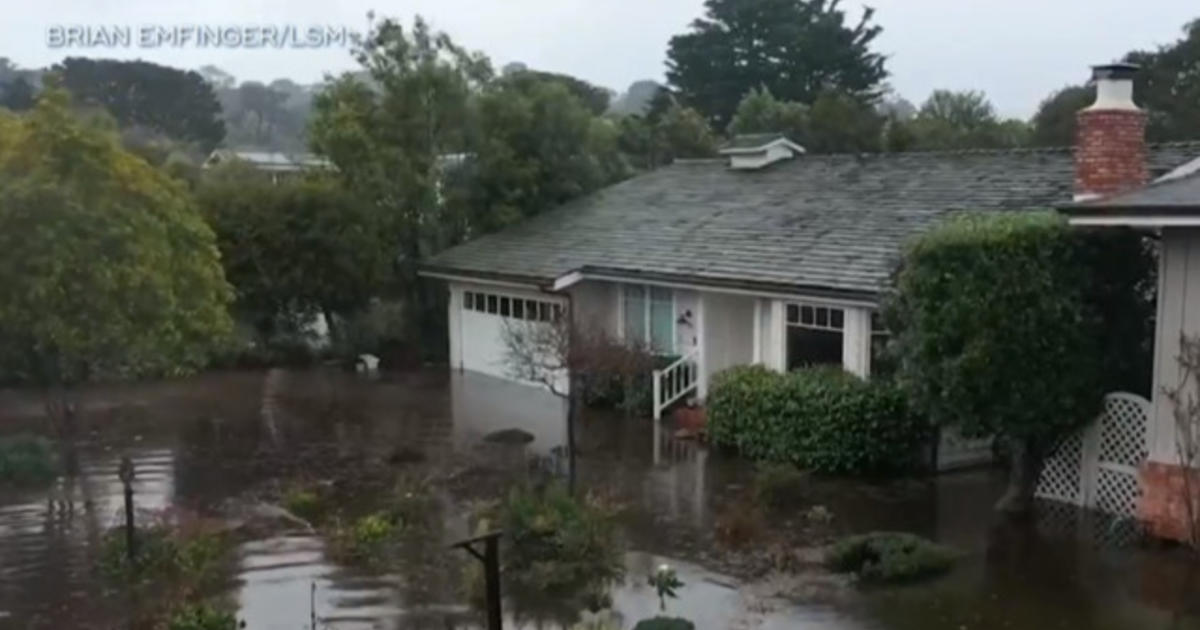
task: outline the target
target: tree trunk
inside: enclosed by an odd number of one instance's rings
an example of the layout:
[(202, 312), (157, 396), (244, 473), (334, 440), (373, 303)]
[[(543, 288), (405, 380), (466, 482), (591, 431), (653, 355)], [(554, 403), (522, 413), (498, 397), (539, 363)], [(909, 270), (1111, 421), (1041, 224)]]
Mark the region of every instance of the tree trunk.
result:
[(1032, 438), (1015, 439), (1011, 442), (1010, 471), (1007, 490), (995, 506), (998, 511), (1014, 514), (1023, 514), (1031, 511), (1035, 489), (1044, 461), (1044, 454), (1038, 442)]

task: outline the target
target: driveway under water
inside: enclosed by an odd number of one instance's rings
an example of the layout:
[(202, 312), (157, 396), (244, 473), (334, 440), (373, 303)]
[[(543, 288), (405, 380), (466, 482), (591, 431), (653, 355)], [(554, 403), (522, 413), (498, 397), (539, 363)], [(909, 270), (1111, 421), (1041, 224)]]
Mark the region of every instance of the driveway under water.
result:
[[(429, 370), (366, 380), (334, 371), (275, 371), (264, 373), (216, 373), (180, 381), (99, 388), (87, 392), (75, 467), (79, 473), (38, 491), (0, 490), (0, 628), (122, 628), (123, 608), (98, 582), (93, 568), (101, 534), (120, 520), (121, 488), (115, 472), (122, 454), (136, 463), (135, 495), (140, 510), (214, 511), (247, 491), (302, 474), (318, 476), (327, 460), (395, 458), (401, 452), (421, 471), (455, 480), (465, 493), (440, 493), (444, 530), (389, 574), (371, 574), (332, 562), (321, 538), (301, 531), (271, 534), (240, 545), (230, 594), (250, 630), (307, 629), (314, 614), (323, 628), (473, 628), (473, 612), (462, 595), (447, 545), (467, 532), (463, 494), (486, 498), (506, 477), (538, 466), (562, 469), (563, 401), (532, 389), (484, 377)], [(965, 555), (951, 574), (934, 582), (900, 588), (860, 590), (837, 581), (748, 572), (713, 540), (715, 521), (752, 480), (753, 468), (744, 462), (654, 433), (648, 421), (589, 412), (579, 434), (581, 486), (617, 497), (625, 504), (628, 579), (612, 592), (613, 606), (625, 628), (658, 612), (658, 600), (643, 578), (662, 562), (672, 565), (686, 584), (668, 611), (695, 621), (698, 628), (799, 628), (921, 630), (1088, 628), (1200, 628), (1200, 575), (1180, 552), (1123, 545), (1119, 529), (1049, 505), (1029, 524), (996, 523), (990, 508), (1002, 481), (990, 470), (879, 484), (814, 481), (806, 504), (827, 506), (839, 532), (899, 529), (920, 533), (960, 549)], [(0, 392), (0, 433), (40, 428), (40, 406), (32, 392)], [(512, 427), (533, 434), (528, 444), (497, 444), (484, 437)], [(528, 619), (510, 620), (509, 626), (550, 627)]]

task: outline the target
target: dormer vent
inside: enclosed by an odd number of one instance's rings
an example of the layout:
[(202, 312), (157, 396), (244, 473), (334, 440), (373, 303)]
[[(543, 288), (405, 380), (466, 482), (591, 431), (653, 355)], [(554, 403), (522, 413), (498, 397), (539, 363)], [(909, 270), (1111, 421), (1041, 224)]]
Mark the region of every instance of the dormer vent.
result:
[(736, 170), (757, 170), (777, 162), (793, 158), (798, 155), (805, 153), (805, 149), (781, 134), (777, 133), (737, 135), (725, 146), (721, 148), (720, 154), (729, 158), (729, 168)]

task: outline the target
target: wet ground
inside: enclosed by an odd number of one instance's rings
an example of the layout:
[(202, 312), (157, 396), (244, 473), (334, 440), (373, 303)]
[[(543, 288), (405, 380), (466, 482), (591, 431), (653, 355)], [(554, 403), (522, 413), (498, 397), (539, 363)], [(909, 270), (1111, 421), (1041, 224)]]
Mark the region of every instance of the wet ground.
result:
[[(75, 475), (46, 490), (0, 490), (0, 628), (121, 628), (123, 604), (101, 587), (93, 568), (102, 531), (120, 522), (121, 487), (115, 474), (120, 456), (129, 455), (136, 464), (135, 497), (143, 511), (213, 511), (299, 477), (319, 479), (339, 461), (402, 461), (423, 475), (451, 480), (437, 498), (441, 530), (383, 576), (337, 565), (319, 537), (301, 532), (267, 534), (240, 544), (228, 591), (249, 629), (298, 630), (312, 626), (332, 628), (473, 628), (457, 569), (463, 560), (444, 547), (466, 533), (471, 501), (486, 498), (531, 469), (561, 469), (562, 402), (550, 395), (483, 377), (432, 370), (368, 380), (328, 371), (211, 374), (176, 382), (109, 387), (86, 392)], [(628, 579), (611, 594), (623, 627), (657, 613), (658, 602), (643, 577), (664, 561), (677, 569), (685, 585), (669, 611), (696, 621), (699, 628), (799, 628), (923, 630), (1085, 628), (1200, 628), (1200, 577), (1180, 552), (1129, 545), (1125, 528), (1046, 505), (1030, 524), (996, 523), (990, 508), (1002, 481), (989, 470), (882, 484), (814, 481), (804, 504), (827, 506), (837, 533), (902, 528), (959, 548), (965, 556), (949, 576), (924, 585), (863, 591), (834, 581), (762, 572), (762, 558), (778, 552), (753, 539), (737, 554), (714, 542), (714, 528), (746, 490), (754, 472), (746, 463), (661, 434), (656, 445), (649, 422), (592, 412), (580, 429), (580, 484), (624, 502)], [(0, 433), (40, 428), (40, 403), (28, 392), (0, 392)], [(517, 427), (534, 436), (527, 444), (488, 441), (484, 436)], [(787, 533), (796, 514), (773, 515), (773, 527)], [(525, 617), (527, 627), (559, 627)]]

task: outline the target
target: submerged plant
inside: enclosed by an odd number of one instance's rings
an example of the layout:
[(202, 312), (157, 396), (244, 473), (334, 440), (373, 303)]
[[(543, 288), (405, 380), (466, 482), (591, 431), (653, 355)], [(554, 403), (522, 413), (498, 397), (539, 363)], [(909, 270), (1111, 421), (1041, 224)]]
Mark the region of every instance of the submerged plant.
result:
[(311, 523), (320, 519), (325, 511), (325, 506), (321, 496), (316, 490), (303, 487), (296, 487), (287, 491), (282, 498), (283, 507), (291, 513)]
[(854, 573), (864, 581), (890, 583), (911, 581), (943, 574), (951, 568), (958, 554), (951, 549), (910, 533), (894, 532), (874, 532), (867, 534), (848, 537), (836, 543), (826, 554), (825, 563), (833, 571), (843, 573)]
[(769, 463), (761, 465), (755, 476), (753, 487), (755, 500), (761, 505), (774, 509), (783, 509), (795, 507), (802, 503), (809, 484), (809, 474), (790, 463)]
[(167, 626), (168, 630), (236, 630), (245, 624), (239, 625), (234, 614), (207, 603), (186, 604), (175, 610), (168, 621)]
[(22, 434), (0, 439), (0, 484), (26, 485), (47, 483), (53, 480), (59, 473), (58, 459), (51, 441), (43, 437), (27, 434)]
[(135, 554), (133, 560), (129, 558), (125, 530), (121, 527), (111, 529), (104, 535), (99, 562), (101, 572), (110, 578), (130, 582), (153, 582), (172, 581), (183, 583), (192, 588), (201, 588), (210, 584), (219, 573), (220, 564), (231, 543), (225, 536), (215, 533), (199, 532), (186, 535), (163, 525), (135, 530)]

